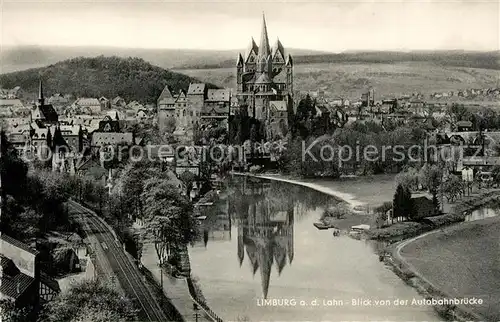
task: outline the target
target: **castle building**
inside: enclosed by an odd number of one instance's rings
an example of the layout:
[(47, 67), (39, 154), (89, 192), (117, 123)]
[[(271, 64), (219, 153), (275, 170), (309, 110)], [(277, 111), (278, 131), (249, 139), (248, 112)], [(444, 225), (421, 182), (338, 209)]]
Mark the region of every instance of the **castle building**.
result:
[(227, 120), (230, 114), (231, 92), (229, 89), (212, 89), (207, 87), (207, 84), (201, 83), (191, 83), (187, 91), (181, 90), (175, 95), (167, 84), (157, 100), (158, 116), (158, 125), (161, 133), (176, 130), (173, 134), (186, 141), (192, 140), (194, 128), (205, 122)]
[(248, 115), (262, 121), (272, 122), (279, 121), (287, 123), (288, 113), (293, 107), (293, 61), (291, 55), (287, 55), (281, 43), (278, 38), (275, 44), (271, 49), (268, 37), (265, 17), (263, 16), (260, 44), (258, 47), (252, 38), (244, 56), (238, 55), (236, 66), (237, 72), (237, 94), (238, 102), (241, 107), (246, 107)]

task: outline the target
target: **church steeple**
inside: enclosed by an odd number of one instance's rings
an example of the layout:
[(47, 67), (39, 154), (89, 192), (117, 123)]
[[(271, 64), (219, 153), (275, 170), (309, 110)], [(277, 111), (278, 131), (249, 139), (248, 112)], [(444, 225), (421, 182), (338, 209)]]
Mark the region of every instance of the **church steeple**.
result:
[(264, 13), (263, 18), (261, 36), (257, 59), (257, 73), (265, 73), (269, 74), (272, 70), (271, 61), (271, 50), (270, 46), (267, 32), (267, 28)]
[(263, 12), (263, 17), (261, 35), (259, 50), (259, 58), (261, 57), (265, 57), (267, 58), (271, 53), (268, 36), (265, 18), (265, 16)]
[(45, 102), (44, 96), (43, 93), (43, 83), (41, 78), (40, 77), (39, 84), (39, 89), (38, 102), (40, 106), (43, 106)]

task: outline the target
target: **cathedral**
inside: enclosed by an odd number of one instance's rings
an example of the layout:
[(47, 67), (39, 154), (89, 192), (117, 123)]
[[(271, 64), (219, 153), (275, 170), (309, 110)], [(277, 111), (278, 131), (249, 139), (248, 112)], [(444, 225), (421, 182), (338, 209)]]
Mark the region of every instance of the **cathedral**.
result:
[(273, 123), (281, 123), (287, 126), (289, 113), (293, 108), (293, 61), (291, 55), (286, 55), (284, 48), (278, 38), (275, 44), (271, 49), (268, 37), (265, 17), (263, 16), (260, 44), (258, 47), (252, 37), (248, 48), (244, 56), (239, 54), (237, 60), (237, 96), (238, 102), (241, 107), (246, 107), (248, 115), (268, 124)]

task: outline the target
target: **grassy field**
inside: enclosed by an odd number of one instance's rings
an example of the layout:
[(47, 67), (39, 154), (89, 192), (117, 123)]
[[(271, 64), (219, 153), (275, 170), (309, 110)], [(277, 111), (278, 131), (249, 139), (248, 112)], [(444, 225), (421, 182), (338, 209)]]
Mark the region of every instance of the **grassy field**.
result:
[(468, 307), (486, 317), (488, 321), (500, 321), (500, 218), (496, 217), (448, 227), (437, 233), (431, 234), (408, 244), (401, 251), (401, 255), (435, 286), (451, 296), (459, 298), (472, 297), (481, 298), (485, 303), (481, 305)]
[[(377, 98), (416, 92), (427, 93), (440, 92), (470, 88), (496, 87), (500, 74), (499, 70), (459, 67), (452, 67), (422, 62), (400, 62), (393, 64), (338, 63), (299, 64), (294, 67), (295, 89), (306, 90), (314, 90), (323, 89), (333, 95), (343, 95), (352, 99), (358, 99), (362, 93), (370, 86), (374, 86)], [(217, 85), (231, 88), (235, 88), (235, 68), (220, 68), (218, 69), (184, 69), (180, 72), (207, 82), (211, 82)]]

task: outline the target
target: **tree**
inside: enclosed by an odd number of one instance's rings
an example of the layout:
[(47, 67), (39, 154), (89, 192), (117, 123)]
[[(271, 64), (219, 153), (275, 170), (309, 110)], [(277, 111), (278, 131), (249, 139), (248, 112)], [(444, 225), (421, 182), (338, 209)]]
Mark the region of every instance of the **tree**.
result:
[(420, 173), (420, 179), (422, 183), (428, 190), (431, 194), (435, 212), (439, 212), (440, 204), (438, 197), (443, 176), (443, 170), (437, 165), (431, 165), (427, 164), (421, 168)]
[(144, 199), (144, 217), (146, 224), (144, 232), (144, 240), (148, 240), (154, 243), (158, 258), (161, 266), (166, 261), (177, 257), (183, 246), (194, 241), (198, 233), (197, 220), (194, 218), (192, 205), (187, 198), (179, 193), (178, 188), (164, 179), (158, 178), (151, 178), (146, 181), (142, 195), (142, 199)]
[(387, 212), (393, 209), (393, 203), (391, 202), (384, 202), (383, 204), (375, 208), (374, 210), (377, 215), (376, 220), (377, 227), (382, 227), (387, 220), (388, 218)]
[(469, 119), (471, 115), (470, 111), (462, 104), (454, 103), (447, 109), (447, 113), (450, 118), (452, 122), (452, 124), (456, 124), (456, 122)]
[(407, 188), (411, 190), (418, 190), (419, 182), (419, 175), (417, 170), (411, 167), (410, 167), (404, 171), (397, 174), (395, 180), (397, 184)]
[(186, 195), (189, 198), (191, 191), (193, 187), (193, 183), (194, 183), (196, 178), (194, 174), (192, 172), (188, 171), (184, 171), (179, 177), (179, 178), (184, 184), (186, 188)]
[(411, 193), (408, 188), (400, 184), (397, 187), (396, 191), (394, 195), (393, 204), (393, 218), (406, 217), (411, 218), (413, 210), (413, 206), (411, 197)]
[(20, 309), (15, 305), (14, 301), (7, 299), (0, 299), (0, 321), (7, 322), (23, 322), (29, 320), (29, 308), (24, 308)]
[(500, 166), (496, 165), (492, 170), (492, 172), (493, 182), (498, 186), (500, 183)]
[(389, 201), (385, 202), (381, 205), (377, 207), (374, 209), (376, 213), (386, 213), (393, 208), (393, 203)]
[(123, 297), (115, 290), (97, 280), (89, 280), (72, 286), (68, 292), (60, 295), (53, 301), (48, 303), (45, 321), (50, 322), (75, 322), (92, 321), (97, 322), (120, 321), (137, 321), (137, 311), (131, 301)]
[(442, 193), (445, 195), (449, 202), (454, 202), (458, 197), (464, 193), (464, 187), (465, 189), (462, 179), (454, 175), (451, 175), (447, 180), (442, 183), (441, 188)]

